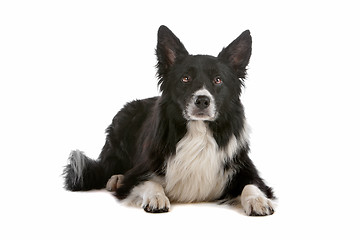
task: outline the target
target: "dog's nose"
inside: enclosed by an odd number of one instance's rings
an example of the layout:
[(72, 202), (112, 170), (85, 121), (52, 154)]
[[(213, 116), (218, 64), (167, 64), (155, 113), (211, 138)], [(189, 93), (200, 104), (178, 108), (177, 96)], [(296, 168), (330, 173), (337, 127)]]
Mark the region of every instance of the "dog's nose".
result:
[(205, 108), (209, 107), (210, 103), (210, 98), (206, 96), (202, 95), (200, 96), (198, 96), (195, 101), (195, 104), (198, 108), (203, 109), (207, 109)]

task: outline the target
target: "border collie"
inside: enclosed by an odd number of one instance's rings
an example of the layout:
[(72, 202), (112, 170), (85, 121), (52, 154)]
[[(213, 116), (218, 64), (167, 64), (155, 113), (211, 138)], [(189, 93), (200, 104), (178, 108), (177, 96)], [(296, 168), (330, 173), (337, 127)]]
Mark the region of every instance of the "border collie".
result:
[(215, 57), (207, 55), (190, 55), (177, 37), (166, 26), (161, 26), (158, 31), (158, 39), (156, 51), (158, 83), (162, 96), (141, 100), (133, 101), (125, 105), (116, 115), (107, 130), (106, 141), (98, 160), (92, 160), (78, 150), (71, 152), (68, 165), (64, 168), (65, 188), (72, 191), (81, 191), (104, 188), (115, 192), (115, 196), (120, 199), (125, 199), (141, 207), (147, 212), (156, 213), (169, 212), (171, 202), (183, 203), (217, 201), (242, 207), (246, 214), (252, 216), (262, 216), (274, 214), (274, 195), (272, 189), (265, 184), (248, 155), (249, 149), (248, 128), (240, 96), (252, 50), (252, 40), (249, 30), (245, 31)]

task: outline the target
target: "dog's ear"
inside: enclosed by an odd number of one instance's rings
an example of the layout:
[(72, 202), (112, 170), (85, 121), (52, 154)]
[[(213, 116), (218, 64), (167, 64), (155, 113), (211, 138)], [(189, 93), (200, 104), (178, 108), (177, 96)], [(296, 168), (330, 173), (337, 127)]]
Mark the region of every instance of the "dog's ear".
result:
[(238, 78), (245, 78), (246, 74), (246, 66), (248, 65), (250, 58), (252, 50), (252, 39), (249, 30), (246, 30), (237, 38), (219, 53), (218, 57), (220, 60), (225, 62), (229, 64), (236, 72)]
[(172, 32), (170, 29), (163, 25), (158, 29), (158, 39), (156, 51), (158, 62), (157, 66), (158, 70), (158, 76), (161, 78), (169, 69), (176, 61), (188, 55), (188, 53), (184, 46), (176, 36)]

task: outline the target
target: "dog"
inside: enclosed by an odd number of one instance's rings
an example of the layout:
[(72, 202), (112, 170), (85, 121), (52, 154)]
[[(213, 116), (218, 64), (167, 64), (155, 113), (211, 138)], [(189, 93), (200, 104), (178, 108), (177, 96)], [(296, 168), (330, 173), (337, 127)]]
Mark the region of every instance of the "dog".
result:
[(199, 202), (221, 202), (241, 207), (248, 216), (262, 216), (274, 214), (275, 198), (272, 188), (266, 185), (248, 155), (249, 149), (249, 131), (240, 97), (252, 49), (252, 38), (248, 29), (219, 53), (217, 57), (206, 55), (190, 55), (180, 40), (165, 26), (160, 26), (158, 33), (158, 40), (156, 49), (158, 85), (162, 94), (158, 97), (133, 101), (127, 104), (116, 114), (107, 130), (106, 142), (97, 160), (90, 159), (82, 152), (78, 150), (70, 152), (69, 161), (64, 170), (65, 188), (71, 191), (81, 191), (105, 188), (110, 191), (114, 191), (117, 198), (131, 202), (151, 213), (161, 213), (170, 211), (170, 202), (184, 203)]

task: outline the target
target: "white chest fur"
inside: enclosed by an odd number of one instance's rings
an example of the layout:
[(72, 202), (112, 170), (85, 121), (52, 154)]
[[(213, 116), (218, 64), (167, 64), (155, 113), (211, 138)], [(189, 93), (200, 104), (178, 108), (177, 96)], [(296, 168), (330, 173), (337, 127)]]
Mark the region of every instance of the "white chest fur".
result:
[(244, 143), (247, 139), (237, 139), (233, 135), (228, 145), (225, 149), (219, 149), (211, 131), (203, 121), (190, 121), (187, 126), (187, 133), (178, 143), (176, 149), (176, 154), (170, 157), (167, 162), (164, 188), (167, 195), (171, 201), (182, 202), (189, 202), (210, 201), (220, 197), (232, 172), (230, 171), (224, 171), (224, 163), (227, 159), (232, 158), (237, 151)]

